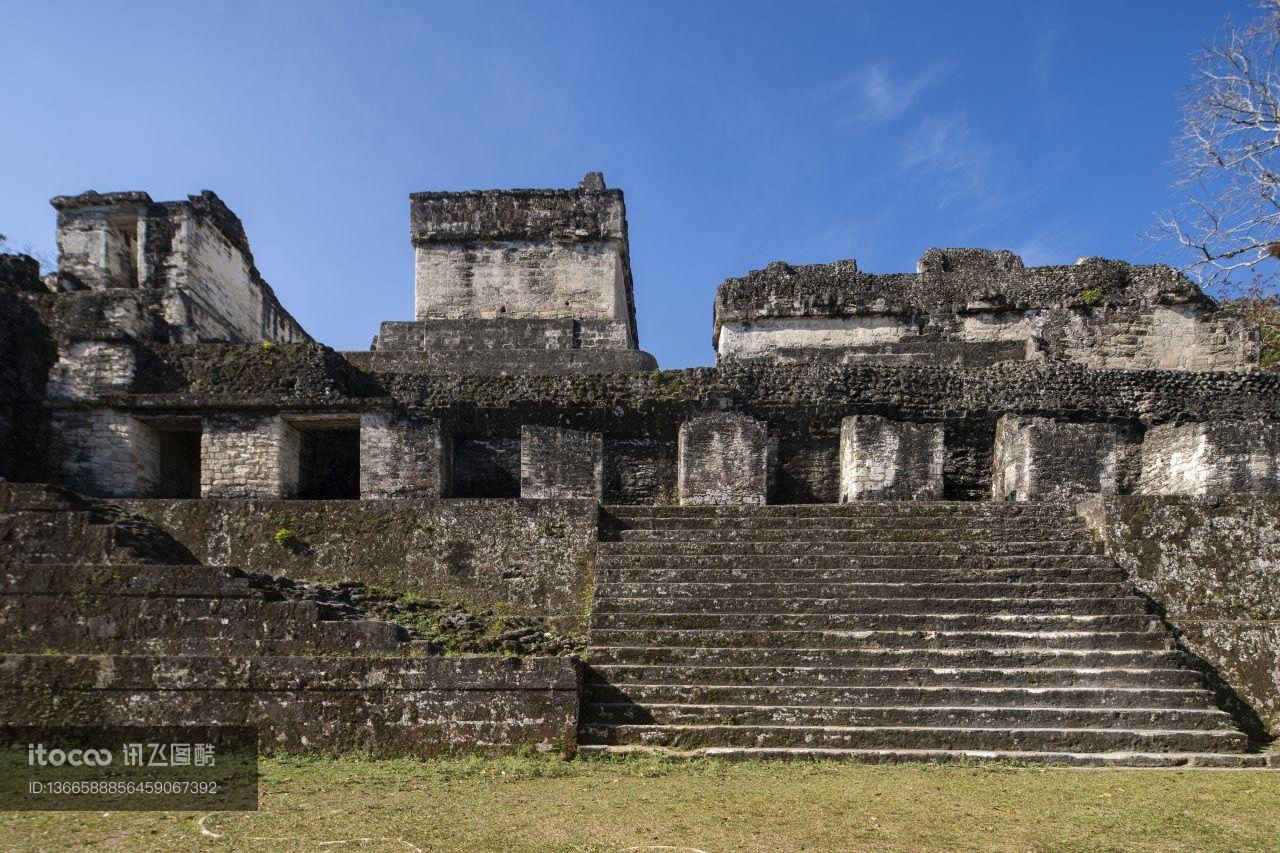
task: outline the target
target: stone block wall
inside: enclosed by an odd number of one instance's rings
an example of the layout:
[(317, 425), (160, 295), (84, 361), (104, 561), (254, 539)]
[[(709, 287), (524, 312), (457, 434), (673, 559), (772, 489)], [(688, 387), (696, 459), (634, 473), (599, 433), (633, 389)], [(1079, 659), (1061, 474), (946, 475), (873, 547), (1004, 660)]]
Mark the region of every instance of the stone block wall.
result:
[(360, 421), (360, 497), (373, 499), (394, 498), (441, 498), (450, 495), (453, 457), (451, 436), (439, 420), (414, 418), (401, 414), (381, 411), (361, 413)]
[(1115, 496), (1096, 498), (1081, 504), (1080, 512), (1135, 584), (1160, 605), (1168, 622), (1178, 631), (1180, 643), (1198, 657), (1219, 683), (1222, 698), (1251, 735), (1266, 731), (1280, 737), (1280, 498), (1236, 495), (1222, 498)]
[(1280, 492), (1280, 424), (1220, 420), (1200, 423), (1160, 425), (1148, 430), (1143, 442), (1140, 493), (1151, 494), (1203, 496), (1250, 492)]
[(289, 497), (296, 495), (298, 489), (300, 441), (297, 431), (280, 415), (220, 415), (205, 418), (201, 440), (201, 495), (214, 498)]
[(1118, 489), (1118, 461), (1120, 441), (1116, 427), (1106, 424), (1069, 423), (1046, 418), (1006, 415), (997, 423), (992, 480), (992, 498), (996, 500), (1069, 500), (1089, 495), (1114, 494)]
[(379, 757), (428, 756), (452, 753), (523, 748), (571, 754), (575, 751), (580, 678), (574, 660), (567, 658), (241, 657), (154, 657), (142, 655), (8, 655), (5, 681), (0, 687), (0, 715), (10, 724), (109, 725), (155, 726), (220, 724), (257, 726), (260, 749), (267, 754), (368, 753)]
[(678, 464), (677, 476), (679, 501), (685, 505), (723, 504), (764, 504), (767, 498), (770, 463), (769, 435), (765, 423), (739, 414), (724, 413), (704, 416), (683, 423), (679, 429)]
[(127, 392), (132, 386), (137, 364), (137, 356), (132, 344), (115, 341), (76, 341), (63, 347), (49, 374), (47, 393), (50, 398), (64, 400), (90, 400), (103, 394)]
[[(430, 599), (463, 603), (472, 609), (499, 608), (511, 614), (545, 618), (560, 631), (585, 632), (595, 574), (598, 510), (595, 500), (459, 500), (413, 499), (342, 501), (211, 499), (193, 500), (144, 499), (114, 501), (115, 505), (155, 523), (190, 551), (199, 562), (217, 566), (233, 566), (297, 579), (331, 582), (353, 580)], [(274, 535), (283, 528), (294, 535), (288, 548), (277, 542)]]
[(111, 497), (147, 496), (155, 493), (160, 484), (160, 438), (154, 429), (129, 414), (106, 409), (67, 409), (53, 412), (52, 427), (56, 457), (61, 460), (61, 471), (65, 484), (90, 496)]
[(520, 461), (521, 473), (521, 498), (549, 499), (602, 499), (604, 490), (604, 457), (603, 438), (599, 433), (538, 426), (524, 425), (521, 429)]
[(901, 422), (874, 416), (852, 416), (842, 421), (840, 444), (840, 501), (873, 500), (936, 500), (943, 496), (944, 442), (941, 424)]

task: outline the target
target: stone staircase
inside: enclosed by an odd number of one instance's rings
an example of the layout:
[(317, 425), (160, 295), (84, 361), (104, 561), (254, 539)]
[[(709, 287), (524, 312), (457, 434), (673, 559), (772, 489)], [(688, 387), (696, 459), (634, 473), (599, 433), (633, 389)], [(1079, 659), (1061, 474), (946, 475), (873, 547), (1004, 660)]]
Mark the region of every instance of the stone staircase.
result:
[(1092, 766), (1262, 766), (1242, 733), (1146, 599), (1135, 592), (1068, 505), (961, 502), (871, 502), (854, 504), (751, 507), (611, 507), (602, 525), (579, 743), (583, 754), (644, 750), (731, 757), (838, 758), (873, 762), (991, 758)]

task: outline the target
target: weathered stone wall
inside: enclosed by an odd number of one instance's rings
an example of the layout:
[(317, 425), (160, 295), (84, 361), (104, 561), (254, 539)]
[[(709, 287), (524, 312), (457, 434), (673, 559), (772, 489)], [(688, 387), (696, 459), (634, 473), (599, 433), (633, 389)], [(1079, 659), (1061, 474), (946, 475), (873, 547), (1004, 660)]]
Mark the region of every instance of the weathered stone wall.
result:
[(700, 416), (684, 423), (679, 428), (678, 463), (678, 490), (680, 503), (686, 505), (723, 504), (765, 504), (767, 495), (770, 464), (769, 436), (766, 424), (733, 412)]
[(536, 499), (602, 499), (604, 485), (603, 440), (599, 433), (526, 425), (521, 428), (520, 458), (521, 474), (520, 497)]
[(440, 498), (450, 496), (452, 477), (452, 441), (448, 432), (436, 419), (413, 419), (399, 413), (376, 411), (360, 414), (360, 497), (374, 499), (399, 498)]
[(1186, 424), (1164, 424), (1149, 430), (1143, 440), (1140, 493), (1198, 496), (1280, 491), (1280, 424), (1214, 420), (1209, 422)]
[(255, 266), (241, 222), (216, 195), (208, 190), (179, 202), (155, 202), (144, 192), (98, 194), (91, 191), (75, 196), (60, 196), (51, 201), (58, 213), (59, 279), (67, 290), (88, 289), (92, 294), (67, 293), (68, 301), (100, 304), (99, 294), (110, 294), (113, 302), (131, 307), (114, 311), (150, 317), (149, 324), (131, 323), (131, 332), (144, 325), (167, 340), (183, 341), (304, 342), (311, 338), (282, 306)]
[(205, 418), (201, 439), (201, 495), (212, 498), (247, 497), (290, 497), (297, 494), (299, 478), (300, 439), (296, 430), (279, 415), (223, 415)]
[(106, 497), (148, 496), (154, 494), (160, 485), (160, 440), (155, 430), (135, 417), (123, 412), (100, 408), (59, 410), (53, 413), (51, 427), (54, 455), (60, 462), (60, 478), (63, 483), (88, 495)]
[(1215, 306), (1191, 282), (1167, 267), (1134, 265), (1094, 258), (1083, 259), (1074, 266), (1027, 268), (1013, 253), (968, 249), (930, 249), (919, 261), (916, 274), (875, 275), (861, 272), (853, 260), (795, 267), (780, 262), (723, 283), (717, 292), (714, 340), (721, 360), (743, 359), (852, 361), (861, 360), (888, 363), (976, 364), (989, 359), (1069, 361), (1100, 369), (1217, 371), (1257, 369), (1260, 351), (1257, 329), (1241, 320), (1215, 312)]
[(1137, 586), (1161, 606), (1169, 622), (1179, 631), (1181, 642), (1216, 671), (1253, 710), (1272, 735), (1280, 736), (1280, 499), (1251, 496), (1212, 498), (1109, 496), (1081, 503), (1081, 512)]
[(1114, 425), (1069, 423), (1046, 418), (1006, 415), (997, 423), (992, 478), (992, 498), (996, 500), (1069, 500), (1087, 495), (1116, 493), (1119, 488), (1120, 439)]
[(28, 256), (0, 254), (0, 480), (36, 481), (49, 478), (57, 462), (48, 458), (50, 418), (48, 409), (43, 405), (49, 373), (56, 356), (53, 334), (43, 314), (53, 299), (40, 282), (38, 262)]
[(67, 400), (91, 400), (106, 394), (128, 392), (132, 387), (137, 365), (137, 357), (134, 347), (128, 342), (87, 340), (71, 342), (62, 347), (57, 361), (50, 371), (47, 388), (47, 396), (52, 399)]
[(381, 757), (418, 756), (521, 747), (571, 754), (575, 749), (580, 677), (573, 659), (313, 657), (255, 658), (42, 655), (10, 654), (3, 658), (4, 679), (0, 679), (0, 715), (8, 724), (109, 725), (246, 725), (258, 727), (260, 749), (266, 753), (368, 753)]
[[(127, 500), (114, 503), (159, 525), (203, 562), (301, 579), (329, 581), (360, 580), (374, 586), (447, 601), (459, 601), (473, 607), (504, 607), (516, 614), (545, 617), (562, 630), (584, 631), (594, 575), (597, 512), (595, 501), (521, 500), (483, 501), (380, 500), (376, 501), (208, 500)], [(283, 546), (275, 540), (280, 529), (292, 534)]]
[(873, 500), (939, 500), (943, 494), (944, 442), (943, 430), (940, 424), (900, 422), (874, 416), (854, 416), (844, 419), (841, 428), (840, 457), (840, 501)]

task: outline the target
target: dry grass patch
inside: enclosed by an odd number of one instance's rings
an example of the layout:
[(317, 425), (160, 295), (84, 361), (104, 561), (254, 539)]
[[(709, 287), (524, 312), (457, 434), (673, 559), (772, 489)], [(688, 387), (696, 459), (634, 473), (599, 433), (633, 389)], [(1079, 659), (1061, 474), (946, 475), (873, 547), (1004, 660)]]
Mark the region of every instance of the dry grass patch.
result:
[(990, 765), (958, 766), (683, 762), (644, 758), (563, 762), (555, 758), (518, 756), (411, 761), (271, 759), (263, 761), (261, 810), (253, 813), (0, 813), (0, 842), (6, 849), (47, 850), (94, 848), (133, 850), (619, 850), (661, 846), (702, 850), (873, 850), (1144, 851), (1277, 850), (1280, 837), (1280, 773), (1273, 771), (1100, 771)]

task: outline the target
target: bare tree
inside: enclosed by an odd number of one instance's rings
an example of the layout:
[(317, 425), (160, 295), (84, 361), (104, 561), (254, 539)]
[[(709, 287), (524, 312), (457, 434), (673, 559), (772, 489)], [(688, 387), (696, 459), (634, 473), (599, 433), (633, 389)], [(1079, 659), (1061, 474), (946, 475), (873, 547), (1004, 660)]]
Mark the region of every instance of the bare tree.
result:
[(1188, 201), (1159, 217), (1155, 236), (1177, 243), (1185, 260), (1181, 269), (1203, 285), (1254, 296), (1274, 292), (1279, 265), (1273, 262), (1280, 257), (1280, 68), (1276, 64), (1280, 46), (1280, 0), (1260, 0), (1260, 16), (1241, 29), (1229, 21), (1216, 42), (1203, 47), (1195, 57), (1196, 78), (1184, 94), (1180, 136), (1176, 143), (1174, 161), (1179, 183), (1188, 193)]

